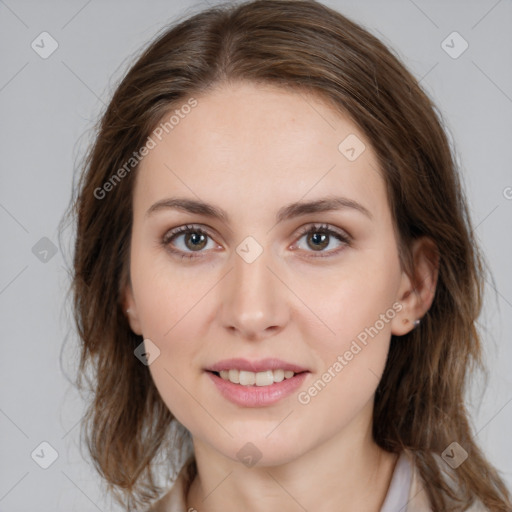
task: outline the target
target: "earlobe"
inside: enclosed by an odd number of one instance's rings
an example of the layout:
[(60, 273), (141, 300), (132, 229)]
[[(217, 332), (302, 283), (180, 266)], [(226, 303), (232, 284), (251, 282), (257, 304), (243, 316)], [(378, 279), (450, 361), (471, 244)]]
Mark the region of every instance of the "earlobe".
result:
[(439, 252), (434, 242), (429, 237), (422, 237), (414, 241), (412, 248), (412, 276), (403, 271), (402, 279), (397, 298), (402, 306), (402, 311), (392, 320), (392, 333), (397, 336), (406, 334), (419, 325), (422, 318), (430, 308), (434, 299), (438, 276), (439, 266)]
[(123, 302), (123, 307), (124, 313), (133, 332), (138, 335), (142, 335), (142, 331), (133, 295), (131, 284), (127, 284), (125, 288)]

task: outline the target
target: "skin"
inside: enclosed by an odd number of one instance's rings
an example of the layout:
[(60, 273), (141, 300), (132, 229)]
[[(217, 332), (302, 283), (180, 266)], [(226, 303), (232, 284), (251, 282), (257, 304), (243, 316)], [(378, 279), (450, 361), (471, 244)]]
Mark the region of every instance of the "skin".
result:
[[(124, 293), (131, 329), (156, 344), (161, 354), (148, 368), (165, 404), (192, 435), (199, 474), (190, 488), (187, 505), (201, 512), (227, 510), (314, 510), (321, 512), (345, 510), (378, 511), (386, 495), (397, 457), (377, 447), (371, 436), (373, 396), (384, 368), (391, 335), (403, 335), (412, 329), (414, 320), (423, 316), (432, 303), (437, 276), (430, 239), (420, 239), (413, 247), (415, 269), (409, 276), (400, 266), (397, 243), (383, 178), (371, 145), (355, 124), (317, 98), (273, 87), (242, 82), (225, 84), (197, 98), (199, 104), (142, 160), (134, 189), (130, 279)], [(231, 403), (222, 396), (203, 369), (224, 358), (241, 357), (252, 360), (272, 356), (302, 366), (310, 371), (298, 392), (306, 390), (349, 348), (352, 340), (398, 302), (402, 308), (335, 377), (306, 405), (299, 403), (296, 392), (270, 406), (248, 408)], [(291, 202), (312, 200), (335, 195), (359, 202), (370, 212), (371, 218), (352, 208), (308, 214), (275, 223), (276, 211)], [(155, 202), (171, 197), (199, 199), (226, 210), (230, 222), (169, 208), (145, 214)], [(199, 250), (181, 234), (168, 245), (198, 258), (188, 260), (168, 252), (161, 240), (171, 229), (188, 224), (198, 225), (211, 233)], [(327, 247), (299, 232), (299, 228), (319, 223), (349, 234), (353, 238), (348, 245), (330, 235)], [(367, 147), (355, 161), (349, 161), (337, 147), (350, 134), (355, 134)], [(249, 235), (259, 243), (264, 252), (252, 263), (245, 262), (235, 249)], [(235, 454), (249, 441), (261, 451), (261, 459), (251, 468), (242, 464)]]

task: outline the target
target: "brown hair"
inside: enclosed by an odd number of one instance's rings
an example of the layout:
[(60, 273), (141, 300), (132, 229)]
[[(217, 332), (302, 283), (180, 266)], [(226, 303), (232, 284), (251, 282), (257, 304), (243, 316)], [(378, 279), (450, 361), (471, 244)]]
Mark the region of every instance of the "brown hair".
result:
[[(132, 333), (123, 310), (122, 291), (129, 279), (128, 269), (132, 219), (132, 196), (136, 167), (114, 185), (106, 198), (98, 198), (98, 191), (146, 142), (153, 129), (173, 107), (224, 82), (238, 80), (274, 84), (292, 91), (311, 92), (348, 116), (362, 129), (376, 152), (386, 182), (404, 267), (411, 270), (410, 249), (413, 239), (428, 235), (439, 247), (439, 273), (435, 299), (420, 327), (401, 337), (392, 337), (387, 364), (375, 397), (373, 433), (376, 442), (387, 451), (398, 453), (405, 448), (412, 450), (434, 511), (463, 510), (477, 498), (491, 511), (511, 511), (509, 490), (473, 440), (464, 401), (469, 371), (482, 366), (480, 340), (475, 324), (481, 308), (484, 266), (472, 233), (467, 207), (446, 134), (435, 108), (415, 79), (383, 43), (356, 24), (330, 8), (311, 0), (261, 0), (234, 5), (218, 5), (174, 24), (152, 42), (122, 80), (104, 114), (94, 142), (86, 158), (74, 207), (77, 223), (73, 284), (75, 321), (82, 342), (78, 386), (91, 368), (89, 383), (94, 394), (83, 425), (92, 459), (119, 501), (134, 509), (158, 496), (153, 463), (165, 446), (172, 450), (181, 444), (179, 438), (169, 442), (169, 428), (174, 418), (158, 394), (147, 368), (132, 353), (143, 338)], [(456, 487), (447, 486), (435, 457), (456, 440), (470, 455), (454, 473)]]

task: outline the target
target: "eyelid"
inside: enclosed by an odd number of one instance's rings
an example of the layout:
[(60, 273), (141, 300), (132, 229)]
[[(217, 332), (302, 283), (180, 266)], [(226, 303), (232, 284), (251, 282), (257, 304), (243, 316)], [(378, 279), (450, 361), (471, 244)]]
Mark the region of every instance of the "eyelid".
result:
[(298, 235), (300, 237), (310, 232), (315, 231), (321, 231), (326, 232), (330, 234), (335, 234), (348, 241), (352, 241), (352, 236), (345, 230), (338, 228), (326, 223), (319, 223), (311, 222), (306, 225), (301, 227)]
[(172, 248), (170, 242), (175, 238), (183, 234), (191, 232), (203, 234), (210, 238), (213, 242), (214, 236), (209, 229), (201, 225), (195, 224), (187, 224), (168, 230), (163, 236), (160, 241), (160, 245), (166, 250), (176, 256), (181, 256), (181, 259), (186, 258), (190, 260), (197, 258), (201, 258), (205, 257), (201, 254), (206, 251), (197, 251), (196, 255), (194, 251), (184, 251)]
[(181, 226), (169, 230), (163, 235), (162, 240), (163, 243), (168, 243), (175, 237), (181, 234), (189, 232), (195, 232), (207, 235), (208, 236), (213, 239), (214, 237), (211, 231), (207, 228), (197, 224), (189, 224)]

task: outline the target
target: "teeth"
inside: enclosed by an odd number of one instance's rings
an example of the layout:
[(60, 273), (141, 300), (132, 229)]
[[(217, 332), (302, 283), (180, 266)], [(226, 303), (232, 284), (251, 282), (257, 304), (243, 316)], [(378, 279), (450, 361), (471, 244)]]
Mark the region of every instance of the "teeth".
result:
[(260, 372), (256, 373), (255, 382), (257, 386), (266, 386), (270, 385), (274, 383), (273, 375), (273, 371), (272, 370), (268, 370), (264, 372)]
[(242, 385), (246, 386), (250, 385), (254, 385), (256, 380), (256, 374), (252, 372), (246, 371), (240, 371), (239, 374), (239, 383)]
[(257, 386), (267, 386), (281, 382), (285, 379), (289, 379), (295, 375), (294, 371), (280, 369), (274, 370), (268, 370), (261, 372), (256, 372), (258, 373), (248, 371), (233, 369), (220, 371), (220, 375), (224, 380), (228, 380), (233, 383), (248, 386), (256, 385)]
[(284, 370), (280, 369), (273, 371), (273, 378), (274, 382), (280, 382), (284, 380), (285, 376), (285, 374)]

